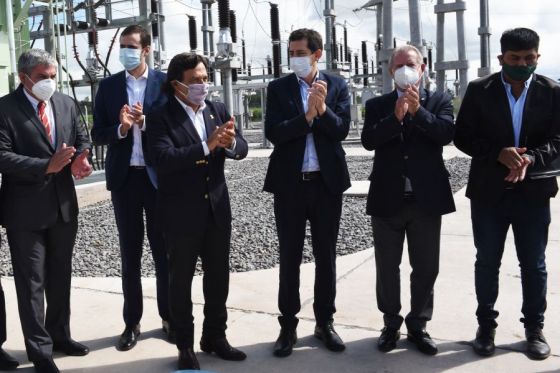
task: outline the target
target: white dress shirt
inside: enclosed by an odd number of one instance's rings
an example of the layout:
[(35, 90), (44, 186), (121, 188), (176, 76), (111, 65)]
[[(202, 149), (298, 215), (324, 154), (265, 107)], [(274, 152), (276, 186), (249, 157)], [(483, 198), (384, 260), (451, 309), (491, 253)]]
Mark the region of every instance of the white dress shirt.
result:
[[(306, 136), (306, 145), (304, 153), (304, 157), (301, 172), (309, 172), (320, 171), (320, 167), (317, 152), (315, 147), (314, 138), (312, 133), (308, 133)], [(304, 111), (306, 113), (308, 109), (308, 105), (309, 89), (311, 88), (304, 79), (298, 77), (298, 80), (300, 88), (300, 93), (302, 100)], [(318, 72), (312, 82), (316, 82), (319, 73)], [(313, 124), (313, 120), (310, 125), (311, 127)]]
[[(196, 112), (188, 105), (183, 102), (182, 100), (175, 96), (176, 99), (186, 112), (194, 126), (201, 140), (205, 156), (211, 153), (206, 142), (207, 138), (207, 133), (203, 114), (203, 110), (206, 108), (206, 104), (204, 103), (200, 106)], [(224, 150), (230, 154), (234, 154), (236, 143), (235, 137), (230, 147)]]
[[(54, 146), (56, 143), (56, 128), (54, 115), (50, 101), (46, 101), (45, 111), (47, 115), (51, 129), (51, 142)], [(40, 101), (39, 101), (28, 93), (26, 89), (23, 89), (24, 93), (34, 109), (37, 116), (39, 116), (38, 105)]]
[[(128, 100), (128, 104), (130, 107), (139, 102), (143, 105), (144, 101), (149, 69), (147, 66), (144, 72), (140, 77), (136, 78), (127, 71), (125, 71), (127, 91)], [(133, 137), (133, 145), (130, 163), (131, 166), (145, 166), (142, 144), (141, 131), (145, 131), (146, 124), (144, 119), (144, 122), (141, 127), (138, 125), (133, 125), (131, 129)], [(122, 124), (120, 124), (117, 129), (118, 133), (118, 138), (122, 139), (128, 136), (128, 132), (125, 136), (121, 135), (120, 131)]]
[(207, 133), (204, 120), (203, 111), (207, 105), (204, 103), (200, 106), (196, 112), (189, 106), (177, 97), (175, 97), (180, 104), (186, 112), (194, 126), (201, 140), (204, 151), (204, 155), (207, 156), (210, 152), (210, 151), (206, 142), (207, 138)]

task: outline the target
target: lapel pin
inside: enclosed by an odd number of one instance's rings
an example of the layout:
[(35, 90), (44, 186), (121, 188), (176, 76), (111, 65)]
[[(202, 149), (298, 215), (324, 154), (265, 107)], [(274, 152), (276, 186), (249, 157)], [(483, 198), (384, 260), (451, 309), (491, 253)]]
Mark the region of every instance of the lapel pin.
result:
[(211, 113), (210, 115), (210, 118), (213, 119), (214, 119), (214, 117)]

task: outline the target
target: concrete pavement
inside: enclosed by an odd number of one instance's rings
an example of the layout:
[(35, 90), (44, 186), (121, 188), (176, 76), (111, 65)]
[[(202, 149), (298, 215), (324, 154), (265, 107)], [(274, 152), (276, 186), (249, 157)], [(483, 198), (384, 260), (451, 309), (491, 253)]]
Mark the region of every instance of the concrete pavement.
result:
[[(552, 201), (552, 220), (547, 259), (549, 275), (548, 305), (545, 333), (554, 355), (544, 361), (532, 361), (525, 356), (523, 326), (519, 321), (521, 305), (521, 287), (518, 267), (511, 234), (508, 238), (501, 271), (500, 295), (497, 306), (501, 313), (496, 340), (498, 347), (495, 357), (481, 358), (474, 354), (470, 345), (476, 331), (474, 283), (474, 259), (469, 204), (462, 189), (456, 195), (457, 212), (443, 218), (440, 273), (435, 290), (435, 313), (427, 329), (439, 345), (440, 353), (434, 357), (424, 356), (403, 338), (394, 351), (384, 355), (376, 349), (376, 341), (384, 322), (375, 302), (375, 268), (372, 249), (338, 258), (337, 312), (335, 316), (336, 328), (348, 347), (344, 353), (330, 353), (312, 336), (314, 325), (312, 304), (314, 264), (301, 265), (301, 290), (302, 308), (298, 330), (299, 341), (291, 357), (280, 359), (272, 356), (272, 346), (278, 334), (277, 312), (278, 268), (232, 274), (230, 282), (228, 337), (231, 343), (248, 353), (248, 359), (243, 362), (227, 362), (199, 351), (199, 345), (194, 346), (203, 369), (219, 373), (264, 372), (369, 372), (560, 372), (560, 252), (560, 198)], [(133, 350), (121, 353), (115, 349), (115, 343), (122, 330), (122, 295), (120, 278), (74, 278), (72, 292), (72, 338), (87, 344), (92, 350), (87, 357), (68, 357), (56, 354), (55, 360), (62, 370), (70, 372), (114, 373), (121, 372), (173, 372), (176, 367), (177, 350), (164, 340), (155, 299), (155, 279), (143, 279), (145, 298), (141, 340)], [(7, 306), (8, 340), (3, 346), (24, 363), (18, 371), (33, 372), (26, 356), (18, 316), (13, 278), (2, 278)], [(200, 338), (203, 300), (201, 278), (196, 276), (193, 286), (196, 340)], [(406, 253), (401, 266), (403, 315), (409, 311), (409, 265)], [(99, 193), (79, 192), (82, 205), (103, 199), (102, 184), (94, 184)], [(445, 147), (446, 159), (456, 155), (453, 147)], [(347, 150), (352, 155), (372, 155), (364, 150)], [(361, 190), (366, 190), (367, 182), (361, 182)]]

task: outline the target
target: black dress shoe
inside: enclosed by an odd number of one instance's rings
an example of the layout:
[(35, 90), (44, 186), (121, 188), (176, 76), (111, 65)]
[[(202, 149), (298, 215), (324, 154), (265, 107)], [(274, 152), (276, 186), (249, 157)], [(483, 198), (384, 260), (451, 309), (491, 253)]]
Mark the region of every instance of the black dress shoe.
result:
[(419, 350), (421, 352), (428, 355), (435, 355), (438, 351), (436, 343), (432, 339), (428, 333), (423, 329), (419, 330), (409, 330), (407, 336), (407, 340), (415, 344)]
[(339, 336), (334, 329), (332, 322), (330, 322), (325, 325), (321, 326), (320, 325), (316, 325), (314, 333), (314, 336), (324, 342), (325, 346), (330, 350), (336, 352), (340, 352), (345, 350), (345, 346), (342, 340)]
[(170, 323), (166, 320), (162, 320), (162, 329), (164, 332), (169, 343), (174, 344), (176, 343), (176, 336), (175, 329), (171, 327)]
[(127, 326), (124, 331), (121, 335), (118, 342), (117, 347), (118, 351), (127, 351), (135, 347), (138, 338), (140, 334), (140, 326), (138, 323), (137, 325), (130, 327)]
[(493, 355), (495, 351), (495, 346), (494, 342), (495, 334), (496, 333), (495, 328), (479, 326), (478, 331), (477, 329), (476, 337), (473, 343), (473, 349), (478, 355), (487, 357)]
[(200, 343), (201, 350), (207, 353), (211, 353), (213, 352), (221, 358), (225, 360), (234, 361), (241, 361), (246, 359), (246, 354), (243, 352), (231, 346), (225, 337), (210, 339), (203, 336)]
[(34, 367), (36, 372), (39, 373), (58, 373), (60, 372), (56, 365), (52, 359), (53, 358), (48, 358), (46, 359), (38, 360), (33, 362)]
[(546, 340), (540, 327), (536, 326), (537, 327), (526, 327), (525, 332), (527, 343), (527, 355), (532, 359), (539, 360), (543, 360), (549, 357), (551, 353), (551, 350)]
[(389, 352), (395, 348), (397, 342), (400, 338), (400, 330), (386, 326), (382, 329), (381, 334), (378, 339), (378, 349), (383, 352)]
[(179, 370), (200, 370), (200, 366), (197, 359), (195, 354), (192, 348), (188, 348), (179, 350), (178, 365)]
[(63, 353), (69, 356), (86, 356), (89, 352), (89, 348), (86, 346), (71, 339), (67, 340), (58, 342), (53, 342), (53, 351)]
[(274, 348), (273, 354), (277, 357), (285, 357), (289, 356), (292, 352), (293, 348), (297, 341), (297, 334), (295, 329), (281, 329), (280, 334), (275, 343)]
[(19, 366), (19, 362), (10, 355), (4, 350), (0, 347), (0, 370), (3, 371), (13, 370), (17, 368)]

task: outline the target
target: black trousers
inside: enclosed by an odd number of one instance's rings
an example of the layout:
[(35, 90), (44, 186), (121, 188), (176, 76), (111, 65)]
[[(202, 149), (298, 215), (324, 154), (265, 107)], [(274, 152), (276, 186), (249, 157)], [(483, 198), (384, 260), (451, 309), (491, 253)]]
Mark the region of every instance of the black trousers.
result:
[(342, 195), (332, 195), (321, 179), (321, 178), (308, 181), (301, 181), (295, 194), (291, 195), (278, 193), (274, 195), (274, 210), (279, 242), (280, 261), (279, 308), (281, 315), (278, 320), (283, 329), (296, 329), (298, 322), (297, 315), (301, 308), (299, 289), (300, 281), (300, 266), (302, 259), (307, 219), (311, 229), (313, 254), (315, 259), (315, 276), (313, 308), (317, 324), (323, 325), (331, 321), (336, 310), (335, 306), (336, 288), (336, 248), (342, 205)]
[(217, 226), (211, 213), (209, 217), (205, 229), (193, 235), (165, 232), (165, 242), (168, 253), (170, 277), (169, 286), (171, 315), (176, 329), (176, 341), (178, 349), (193, 348), (194, 340), (194, 326), (193, 307), (191, 295), (192, 282), (198, 257), (201, 258), (203, 273), (204, 315), (203, 329), (202, 331), (203, 337), (211, 339), (225, 337), (227, 314), (226, 304), (229, 288), (229, 255), (231, 227), (223, 228)]
[(441, 216), (428, 214), (421, 210), (414, 201), (407, 201), (405, 205), (396, 215), (389, 217), (372, 217), (372, 221), (376, 268), (376, 291), (378, 308), (384, 315), (384, 322), (387, 327), (399, 329), (402, 324), (400, 292), (400, 266), (402, 258), (404, 240), (406, 235), (408, 246), (409, 259), (412, 270), (410, 277), (411, 301), (411, 308), (406, 318), (406, 325), (409, 330), (417, 330), (425, 328), (433, 313), (433, 289), (439, 270), (440, 235), (441, 229)]
[[(28, 357), (32, 361), (52, 357), (52, 341), (64, 341), (70, 339), (70, 307), (71, 267), (72, 254), (77, 230), (77, 219), (67, 223), (59, 220), (55, 225), (47, 229), (36, 231), (22, 231), (11, 229), (7, 229), (7, 237), (10, 248), (21, 323)], [(46, 315), (44, 304), (45, 297), (47, 302)]]
[(163, 320), (171, 321), (169, 316), (168, 277), (167, 258), (162, 234), (156, 227), (155, 214), (156, 190), (152, 184), (145, 169), (137, 169), (130, 167), (126, 180), (123, 186), (111, 194), (119, 236), (122, 272), (122, 284), (124, 299), (123, 316), (126, 326), (134, 326), (140, 322), (143, 312), (143, 299), (141, 279), (141, 262), (144, 239), (144, 212), (145, 214), (147, 235), (153, 259), (155, 264), (157, 300), (159, 315)]
[(5, 342), (7, 338), (6, 323), (6, 316), (5, 297), (1, 282), (0, 283), (0, 348), (4, 342)]

